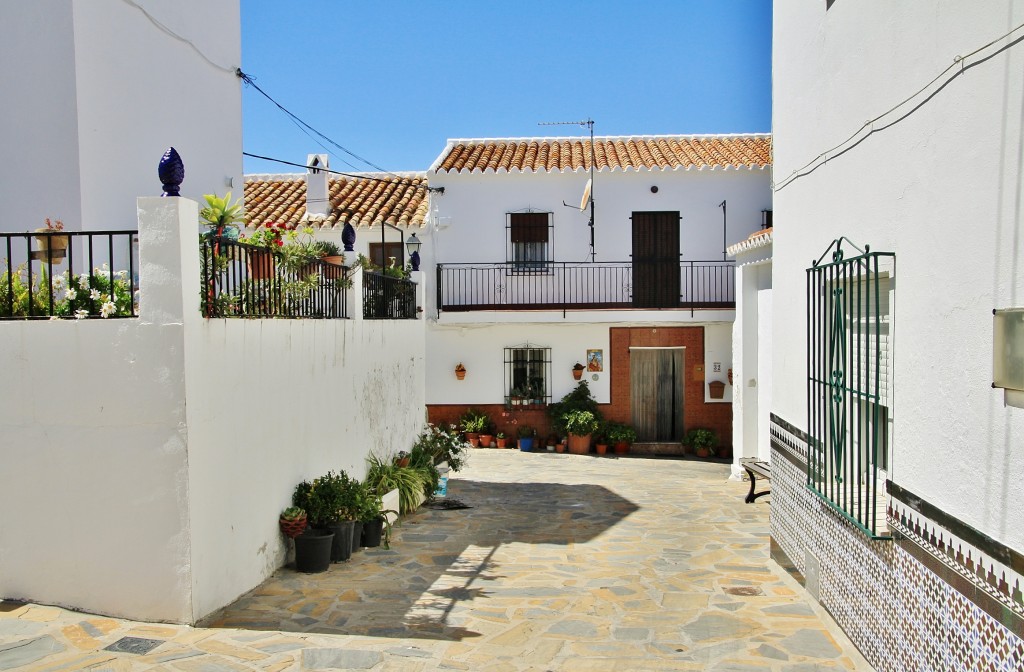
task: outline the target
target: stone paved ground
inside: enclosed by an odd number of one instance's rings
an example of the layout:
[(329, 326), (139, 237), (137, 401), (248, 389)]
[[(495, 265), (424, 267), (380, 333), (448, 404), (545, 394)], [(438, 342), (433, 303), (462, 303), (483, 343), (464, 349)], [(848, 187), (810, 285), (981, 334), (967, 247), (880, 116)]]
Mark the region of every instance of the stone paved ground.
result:
[(768, 561), (767, 498), (745, 505), (746, 484), (727, 481), (728, 466), (693, 461), (607, 458), (500, 450), (475, 450), (466, 469), (451, 480), (449, 494), (474, 508), (462, 510), (421, 509), (396, 528), (391, 550), (365, 550), (321, 575), (302, 575), (286, 568), (198, 628), (129, 622), (29, 604), (0, 603), (0, 670), (235, 670), (364, 669), (411, 672), (448, 669), (515, 672), (522, 670), (681, 670), (809, 672), (815, 670), (870, 670), (849, 641), (789, 577)]

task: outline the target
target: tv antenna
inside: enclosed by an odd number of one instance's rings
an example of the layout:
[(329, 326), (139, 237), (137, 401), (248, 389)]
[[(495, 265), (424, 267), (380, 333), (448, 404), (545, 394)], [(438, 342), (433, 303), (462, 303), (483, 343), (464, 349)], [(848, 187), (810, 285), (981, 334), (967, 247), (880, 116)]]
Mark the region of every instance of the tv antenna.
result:
[[(585, 121), (559, 122), (539, 122), (538, 125), (568, 125), (588, 127), (590, 135), (590, 176), (585, 187), (579, 208), (581, 212), (585, 210), (588, 204), (590, 208), (590, 216), (588, 224), (590, 231), (590, 262), (595, 261), (595, 238), (594, 234), (595, 210), (593, 195), (593, 190), (595, 159), (594, 132), (594, 121), (588, 117)], [(576, 208), (563, 200), (563, 205), (567, 207)]]

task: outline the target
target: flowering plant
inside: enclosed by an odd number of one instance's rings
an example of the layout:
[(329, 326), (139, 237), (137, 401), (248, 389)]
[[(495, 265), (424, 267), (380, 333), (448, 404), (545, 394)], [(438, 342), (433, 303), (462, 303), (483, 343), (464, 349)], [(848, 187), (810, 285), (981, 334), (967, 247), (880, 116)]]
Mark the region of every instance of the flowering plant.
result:
[(63, 231), (64, 225), (62, 221), (58, 219), (51, 222), (50, 218), (45, 218), (45, 227), (37, 230), (39, 232), (45, 231), (48, 232), (56, 232)]
[(285, 236), (290, 232), (286, 224), (276, 224), (272, 222), (268, 222), (250, 235), (241, 237), (241, 242), (251, 245), (273, 249), (283, 247)]
[(12, 272), (0, 274), (0, 315), (13, 317), (40, 316), (48, 315), (52, 318), (72, 318), (81, 319), (98, 316), (103, 318), (133, 315), (133, 307), (137, 313), (137, 305), (127, 271), (111, 272), (106, 264), (89, 274), (72, 275), (67, 271), (50, 278), (44, 268), (37, 276), (38, 280), (32, 288), (32, 301), (29, 305), (29, 287), (28, 270), (23, 263)]

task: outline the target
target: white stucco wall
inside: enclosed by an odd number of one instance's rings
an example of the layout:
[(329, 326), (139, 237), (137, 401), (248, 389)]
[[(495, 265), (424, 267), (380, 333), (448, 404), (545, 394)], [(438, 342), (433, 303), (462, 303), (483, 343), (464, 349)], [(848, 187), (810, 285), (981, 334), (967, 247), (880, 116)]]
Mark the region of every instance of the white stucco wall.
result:
[[(723, 216), (718, 204), (727, 199), (729, 243), (744, 237), (760, 227), (762, 209), (772, 208), (768, 170), (710, 170), (670, 171), (597, 171), (594, 180), (593, 195), (595, 206), (595, 245), (597, 261), (629, 261), (632, 236), (630, 217), (633, 211), (680, 211), (680, 252), (684, 261), (723, 260)], [(432, 231), (432, 243), (421, 252), (426, 263), (501, 262), (506, 261), (506, 213), (532, 209), (553, 213), (552, 257), (555, 261), (580, 262), (589, 260), (589, 212), (563, 206), (563, 201), (578, 207), (589, 173), (583, 171), (572, 173), (429, 173), (430, 186), (445, 188), (445, 194), (431, 196), (438, 218), (438, 228)], [(651, 193), (651, 186), (658, 186), (658, 193)]]
[(199, 316), (199, 272), (196, 240), (197, 204), (187, 199), (139, 198), (141, 316), (134, 320), (0, 322), (0, 370), (4, 371), (0, 416), (5, 439), (0, 474), (0, 598), (20, 598), (142, 620), (193, 622), (257, 585), (285, 561), (286, 547), (276, 525), (297, 482), (342, 468), (358, 479), (365, 475), (365, 457), (371, 450), (386, 454), (409, 447), (424, 422), (424, 321), (302, 320), (205, 320)]
[(233, 179), (235, 196), (242, 195), (241, 118), (241, 81), (230, 70), (240, 65), (240, 22), (238, 1), (181, 0), (172, 4), (155, 0), (133, 0), (164, 26), (193, 43), (196, 48), (162, 31), (139, 9), (124, 1), (81, 2), (66, 0), (0, 3), (0, 62), (19, 64), (0, 73), (0, 86), (6, 102), (0, 109), (0, 144), (5, 150), (0, 170), (0, 231), (23, 231), (40, 227), (45, 217), (62, 218), (69, 230), (131, 229), (135, 227), (134, 198), (140, 194), (160, 195), (157, 164), (169, 145), (179, 150), (186, 168), (182, 194), (200, 200), (202, 194), (227, 192), (226, 179)]
[(733, 473), (736, 477), (744, 471), (738, 466), (740, 458), (751, 457), (768, 460), (770, 453), (768, 427), (771, 381), (765, 373), (771, 371), (771, 243), (740, 253), (736, 253), (737, 293), (736, 319), (732, 327), (733, 359), (733, 436), (734, 460)]
[(786, 185), (787, 177), (932, 80), (960, 55), (965, 55), (1024, 22), (1024, 5), (1006, 0), (970, 6), (950, 1), (935, 3), (926, 10), (915, 4), (837, 1), (827, 12), (823, 4), (789, 0), (775, 3), (773, 72), (774, 90), (775, 212), (787, 224), (775, 232), (774, 265), (773, 412), (805, 429), (805, 269), (840, 235), (878, 251), (895, 251), (892, 479), (945, 511), (1011, 546), (1024, 549), (1024, 497), (1024, 411), (1004, 406), (1002, 391), (992, 389), (992, 309), (1024, 305), (1022, 196), (1024, 177), (1020, 156), (1024, 110), (1024, 46), (1002, 42), (951, 71), (921, 98), (875, 125), (875, 131), (861, 143)]

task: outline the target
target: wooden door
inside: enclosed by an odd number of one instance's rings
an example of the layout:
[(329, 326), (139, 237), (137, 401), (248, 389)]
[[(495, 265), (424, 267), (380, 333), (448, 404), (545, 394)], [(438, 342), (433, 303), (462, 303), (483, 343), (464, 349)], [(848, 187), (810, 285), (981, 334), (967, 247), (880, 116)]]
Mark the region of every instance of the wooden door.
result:
[(680, 442), (683, 434), (683, 392), (685, 348), (638, 348), (630, 350), (631, 401), (632, 423), (637, 433), (637, 442)]
[(679, 306), (680, 298), (679, 228), (680, 216), (678, 211), (659, 212), (632, 212), (632, 246), (633, 306), (639, 308), (671, 308)]

